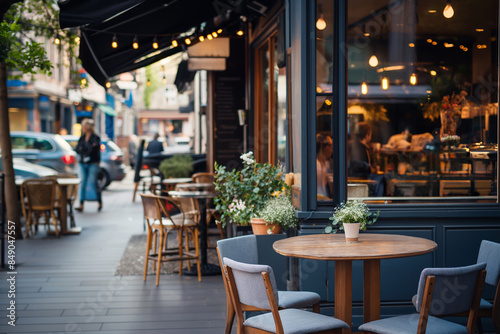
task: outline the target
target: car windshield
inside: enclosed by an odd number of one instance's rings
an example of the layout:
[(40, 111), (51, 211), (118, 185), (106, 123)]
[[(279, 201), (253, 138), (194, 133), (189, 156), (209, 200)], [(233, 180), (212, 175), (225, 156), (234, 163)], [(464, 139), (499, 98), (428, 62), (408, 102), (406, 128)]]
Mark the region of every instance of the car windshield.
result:
[(54, 135), (54, 139), (59, 146), (66, 152), (68, 153), (73, 151), (73, 149), (70, 144), (59, 135)]

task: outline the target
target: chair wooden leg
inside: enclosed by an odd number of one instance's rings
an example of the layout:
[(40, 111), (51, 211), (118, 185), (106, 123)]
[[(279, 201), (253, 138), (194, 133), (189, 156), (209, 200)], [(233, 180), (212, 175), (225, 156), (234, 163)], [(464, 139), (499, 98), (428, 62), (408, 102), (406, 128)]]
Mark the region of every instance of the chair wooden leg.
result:
[(32, 212), (29, 212), (27, 215), (26, 225), (25, 230), (25, 238), (28, 239), (29, 239), (29, 233), (31, 228), (32, 214), (33, 216)]
[[(186, 228), (185, 231), (185, 248), (186, 252), (190, 253), (190, 236), (191, 234), (191, 239), (193, 238), (192, 231), (190, 228)], [(191, 270), (191, 262), (189, 259), (185, 262), (187, 262), (187, 267), (190, 272)]]
[(157, 287), (159, 285), (159, 281), (161, 268), (162, 259), (163, 243), (163, 231), (161, 228), (159, 238), (159, 246), (157, 249), (157, 255), (158, 253), (157, 260), (157, 264), (156, 279), (156, 283)]
[(182, 261), (184, 247), (183, 240), (184, 229), (182, 228), (178, 228), (180, 229), (177, 229), (178, 240), (179, 256), (180, 260), (179, 261), (179, 275), (182, 276), (183, 270), (183, 259)]
[(316, 313), (320, 313), (320, 304), (318, 301), (318, 303), (313, 305), (313, 312)]
[(135, 202), (135, 199), (137, 191), (139, 184), (139, 182), (135, 182), (133, 194), (133, 197), (132, 202)]
[[(58, 238), (60, 235), (60, 234), (57, 227), (58, 223), (58, 221), (55, 216), (54, 211), (51, 211), (51, 214), (55, 230), (55, 233)], [(62, 220), (60, 223), (63, 224)]]
[(194, 232), (193, 238), (195, 249), (195, 253), (197, 257), (197, 267), (198, 281), (201, 282), (202, 280), (201, 264), (200, 257), (199, 241), (198, 228), (195, 227), (193, 232)]
[(229, 297), (227, 299), (227, 312), (225, 330), (225, 334), (230, 334), (231, 332), (234, 321), (235, 315), (235, 311), (232, 303)]
[(149, 260), (149, 254), (151, 250), (152, 238), (152, 234), (150, 230), (151, 229), (148, 229), (147, 240), (147, 246), (145, 260), (144, 277), (144, 281), (146, 281), (147, 277), (148, 264)]

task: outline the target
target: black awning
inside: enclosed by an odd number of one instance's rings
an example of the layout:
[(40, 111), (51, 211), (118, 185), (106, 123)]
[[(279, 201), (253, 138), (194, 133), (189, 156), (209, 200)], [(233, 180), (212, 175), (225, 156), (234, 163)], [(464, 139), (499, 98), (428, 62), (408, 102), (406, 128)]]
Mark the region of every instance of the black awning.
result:
[[(242, 0), (238, 8), (232, 8), (231, 4), (236, 2), (229, 0), (221, 0), (215, 1), (201, 0), (66, 0), (60, 2), (60, 23), (62, 27), (80, 26), (82, 36), (80, 44), (80, 58), (85, 69), (99, 84), (104, 85), (111, 77), (121, 73), (143, 67), (183, 50), (182, 41), (177, 48), (172, 46), (172, 39), (179, 39), (179, 35), (199, 28), (204, 22), (207, 29), (204, 34), (211, 32), (215, 29), (213, 22), (223, 12), (230, 15), (225, 15), (222, 25), (226, 27), (240, 22), (240, 14), (251, 16), (255, 11), (253, 7), (257, 1)], [(110, 46), (115, 35), (118, 45), (117, 49)], [(138, 49), (131, 48), (135, 38), (139, 45)], [(155, 40), (158, 44), (158, 49), (154, 49), (152, 45)], [(234, 10), (229, 12), (222, 10), (229, 8)], [(275, 0), (264, 0), (269, 3)]]

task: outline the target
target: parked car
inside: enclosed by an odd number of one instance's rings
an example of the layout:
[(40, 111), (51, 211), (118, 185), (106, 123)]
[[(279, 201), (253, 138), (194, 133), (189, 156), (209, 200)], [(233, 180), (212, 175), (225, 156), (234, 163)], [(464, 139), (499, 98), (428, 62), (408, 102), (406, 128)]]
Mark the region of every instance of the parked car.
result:
[[(56, 175), (57, 171), (53, 169), (39, 165), (31, 163), (21, 158), (13, 158), (13, 164), (15, 176), (16, 180), (18, 178), (24, 179), (33, 178), (42, 178), (47, 176)], [(0, 155), (0, 172), (3, 171), (3, 161)]]
[[(100, 166), (101, 170), (99, 177), (100, 182), (103, 189), (107, 187), (112, 181), (121, 181), (126, 175), (125, 166), (123, 163), (123, 151), (111, 140), (105, 138), (101, 138), (101, 161)], [(74, 150), (76, 148), (79, 138), (78, 136), (66, 135), (61, 137), (67, 141)]]
[(20, 132), (14, 131), (10, 133), (12, 144), (12, 153), (14, 158), (22, 158), (34, 164), (51, 168), (60, 173), (77, 173), (77, 158), (76, 154), (69, 144), (59, 135), (39, 132)]

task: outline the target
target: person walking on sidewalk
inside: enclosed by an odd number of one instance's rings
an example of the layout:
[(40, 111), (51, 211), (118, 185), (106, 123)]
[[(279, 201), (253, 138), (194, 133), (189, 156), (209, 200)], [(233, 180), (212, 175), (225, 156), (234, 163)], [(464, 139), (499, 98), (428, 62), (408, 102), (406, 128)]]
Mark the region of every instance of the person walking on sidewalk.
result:
[(95, 132), (94, 121), (90, 119), (84, 119), (82, 122), (82, 135), (79, 140), (77, 145), (76, 150), (80, 157), (79, 165), (80, 169), (80, 177), (82, 181), (80, 188), (80, 206), (74, 209), (80, 212), (83, 211), (85, 201), (98, 201), (98, 211), (101, 211), (102, 205), (101, 189), (98, 183), (98, 176), (100, 169), (99, 165), (100, 161), (100, 137)]

